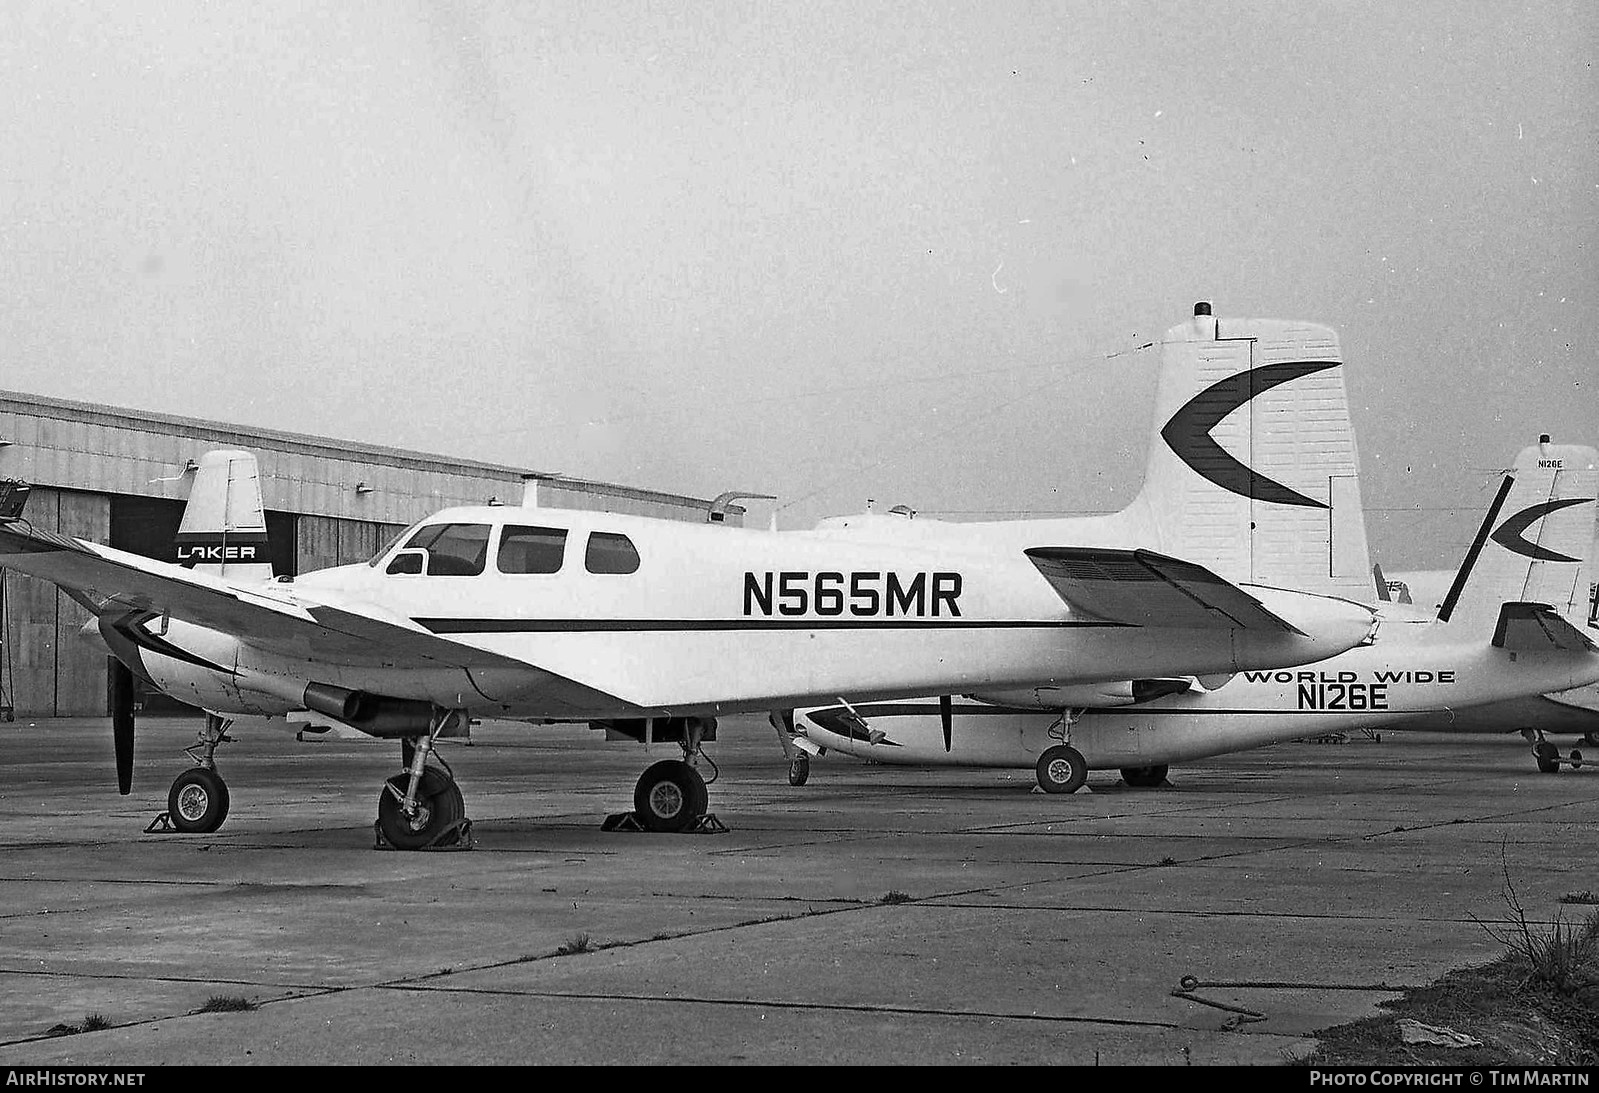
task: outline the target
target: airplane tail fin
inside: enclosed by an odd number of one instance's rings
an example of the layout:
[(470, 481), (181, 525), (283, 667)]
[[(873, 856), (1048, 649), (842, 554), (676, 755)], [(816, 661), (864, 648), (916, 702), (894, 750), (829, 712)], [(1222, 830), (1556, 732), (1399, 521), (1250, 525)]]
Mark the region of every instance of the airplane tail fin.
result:
[(1438, 611), (1440, 621), (1462, 623), (1497, 633), (1496, 645), (1511, 622), (1545, 614), (1530, 609), (1537, 606), (1581, 625), (1589, 614), (1590, 555), (1595, 536), (1595, 499), (1599, 492), (1599, 453), (1593, 447), (1551, 444), (1547, 436), (1519, 453), (1513, 471), (1505, 478)]
[(177, 564), (239, 583), (257, 583), (273, 579), (257, 461), (251, 453), (233, 450), (220, 450), (207, 453), (199, 461), (175, 544)]
[(1199, 304), (1193, 319), (1169, 329), (1162, 344), (1156, 420), (1142, 491), (1129, 510), (1165, 553), (1210, 567), (1226, 579), (1369, 599), (1372, 579), (1358, 476), (1358, 462), (1337, 334), (1329, 328), (1299, 321), (1215, 319), (1207, 304)]

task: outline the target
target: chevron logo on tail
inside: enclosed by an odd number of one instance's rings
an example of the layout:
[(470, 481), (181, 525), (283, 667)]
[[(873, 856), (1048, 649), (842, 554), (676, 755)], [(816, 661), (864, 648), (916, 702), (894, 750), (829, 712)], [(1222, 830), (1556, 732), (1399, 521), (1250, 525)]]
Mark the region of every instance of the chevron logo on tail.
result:
[(1535, 523), (1551, 513), (1575, 505), (1588, 503), (1594, 499), (1569, 498), (1531, 506), (1509, 517), (1490, 535), (1494, 542), (1513, 552), (1537, 561), (1560, 562), (1578, 562), (1580, 559), (1548, 549), (1526, 539), (1523, 533)]
[(1230, 455), (1210, 436), (1213, 429), (1232, 412), (1267, 391), (1298, 378), (1338, 366), (1339, 361), (1299, 361), (1267, 365), (1227, 377), (1200, 392), (1173, 415), (1160, 434), (1174, 454), (1198, 474), (1219, 487), (1240, 496), (1285, 505), (1329, 509), (1328, 505), (1299, 493), (1253, 470)]

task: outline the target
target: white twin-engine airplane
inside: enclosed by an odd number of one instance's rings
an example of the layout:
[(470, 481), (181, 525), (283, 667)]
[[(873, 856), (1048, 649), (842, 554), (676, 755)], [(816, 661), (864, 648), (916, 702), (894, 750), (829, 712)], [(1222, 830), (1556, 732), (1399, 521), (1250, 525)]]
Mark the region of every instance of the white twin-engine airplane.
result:
[[(864, 701), (1002, 688), (1059, 687), (1144, 676), (1211, 675), (1289, 667), (1318, 661), (1373, 639), (1376, 613), (1344, 599), (1223, 580), (1207, 569), (1162, 552), (1159, 513), (1139, 517), (1151, 536), (1130, 539), (1115, 517), (1062, 524), (1053, 538), (1020, 536), (992, 547), (863, 541), (809, 532), (771, 532), (570, 510), (489, 506), (448, 509), (416, 524), (371, 560), (271, 584), (193, 569), (34, 529), (19, 512), (0, 509), (0, 558), (9, 567), (56, 583), (95, 614), (95, 627), (120, 663), (169, 695), (209, 711), (193, 768), (179, 775), (168, 794), (170, 819), (180, 831), (215, 831), (230, 801), (213, 756), (232, 716), (312, 713), (377, 737), (400, 739), (405, 770), (389, 779), (378, 800), (379, 829), (392, 846), (420, 849), (461, 826), (465, 811), (460, 789), (432, 755), (435, 738), (464, 733), (471, 717), (593, 723), (646, 741), (679, 742), (686, 758), (653, 764), (635, 786), (635, 814), (648, 830), (688, 830), (705, 814), (708, 793), (694, 763), (719, 714), (813, 705), (846, 694)], [(112, 711), (120, 789), (129, 791), (133, 716), (124, 696)], [(200, 560), (239, 564), (223, 544), (201, 544)], [(257, 513), (226, 529), (250, 537), (265, 529)], [(125, 696), (132, 684), (124, 675), (112, 689)]]

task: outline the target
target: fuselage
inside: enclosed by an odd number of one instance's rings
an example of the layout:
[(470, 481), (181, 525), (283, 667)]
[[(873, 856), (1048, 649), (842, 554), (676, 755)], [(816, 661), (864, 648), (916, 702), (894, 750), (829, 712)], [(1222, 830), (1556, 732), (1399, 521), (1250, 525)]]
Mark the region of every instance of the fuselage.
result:
[(706, 715), (813, 703), (1014, 686), (1055, 685), (1147, 675), (1224, 673), (1309, 663), (1350, 647), (1370, 635), (1372, 612), (1348, 601), (1252, 586), (1245, 590), (1302, 632), (1131, 627), (1084, 616), (1067, 605), (1020, 550), (968, 541), (947, 544), (864, 541), (809, 532), (778, 533), (599, 513), (494, 506), (446, 510), (415, 526), (369, 563), (337, 567), (253, 590), (252, 596), (310, 616), (327, 607), (496, 655), (494, 664), (402, 668), (379, 640), (358, 655), (199, 626), (153, 616), (128, 621), (122, 634), (137, 651), (141, 669), (163, 690), (217, 712), (276, 713), (298, 708), (306, 684), (317, 683), (513, 718), (585, 719), (647, 715)]

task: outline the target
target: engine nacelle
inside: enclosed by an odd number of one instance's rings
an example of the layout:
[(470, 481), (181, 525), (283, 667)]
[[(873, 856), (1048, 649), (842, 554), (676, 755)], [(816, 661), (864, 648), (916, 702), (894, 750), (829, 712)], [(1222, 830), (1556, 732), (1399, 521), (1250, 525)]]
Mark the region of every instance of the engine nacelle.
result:
[(176, 700), (216, 713), (272, 716), (283, 713), (288, 706), (273, 696), (242, 688), (235, 670), (238, 642), (235, 637), (148, 612), (130, 611), (121, 615), (101, 615), (89, 620), (79, 631), (80, 635), (115, 656), (137, 676)]
[(270, 696), (241, 689), (229, 674), (167, 657), (146, 653), (141, 660), (142, 675), (159, 690), (173, 699), (211, 712), (265, 716), (282, 715), (285, 706)]

